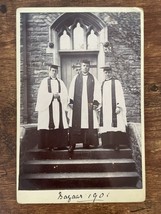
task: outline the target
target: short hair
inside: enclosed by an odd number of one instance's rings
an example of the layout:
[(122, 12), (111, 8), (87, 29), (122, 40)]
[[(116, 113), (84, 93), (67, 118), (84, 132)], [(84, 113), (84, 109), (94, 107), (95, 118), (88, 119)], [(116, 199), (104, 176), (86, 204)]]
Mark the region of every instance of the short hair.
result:
[(90, 66), (90, 61), (88, 59), (84, 59), (83, 58), (82, 63), (89, 64)]

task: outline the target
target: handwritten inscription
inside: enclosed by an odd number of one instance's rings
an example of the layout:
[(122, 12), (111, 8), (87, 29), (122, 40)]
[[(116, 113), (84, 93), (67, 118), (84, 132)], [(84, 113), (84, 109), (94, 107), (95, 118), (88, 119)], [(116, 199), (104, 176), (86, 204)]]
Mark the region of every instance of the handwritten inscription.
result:
[(86, 195), (80, 194), (64, 194), (61, 192), (58, 193), (58, 198), (56, 199), (61, 200), (66, 200), (68, 203), (76, 201), (74, 202), (93, 202), (91, 203), (99, 202), (103, 201), (109, 197), (109, 193), (96, 193), (96, 192), (89, 194), (84, 194)]

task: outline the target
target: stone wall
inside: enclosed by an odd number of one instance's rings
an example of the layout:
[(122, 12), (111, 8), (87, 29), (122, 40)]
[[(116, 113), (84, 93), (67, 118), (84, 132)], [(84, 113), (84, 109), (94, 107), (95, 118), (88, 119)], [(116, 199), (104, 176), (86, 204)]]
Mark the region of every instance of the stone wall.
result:
[(123, 88), (125, 96), (127, 111), (127, 120), (131, 122), (140, 122), (141, 106), (140, 100), (141, 96), (140, 94), (141, 78), (141, 65), (140, 61), (141, 55), (140, 42), (141, 44), (140, 35), (140, 18), (138, 13), (104, 13), (100, 14), (100, 18), (104, 20), (107, 23), (108, 29), (109, 42), (111, 42), (112, 52), (106, 54), (106, 60), (111, 62), (114, 73), (115, 76), (121, 81)]
[[(128, 121), (133, 122), (140, 122), (140, 21), (138, 13), (94, 13), (106, 23), (107, 23), (108, 29), (108, 38), (112, 46), (112, 53), (106, 54), (106, 61), (111, 61), (114, 72), (117, 77), (122, 83), (125, 95), (127, 110), (127, 117)], [(36, 13), (32, 14), (27, 14), (26, 19), (26, 57), (27, 63), (26, 67), (27, 73), (27, 110), (28, 114), (27, 123), (37, 123), (37, 112), (35, 112), (35, 108), (38, 88), (40, 83), (43, 78), (47, 76), (47, 64), (53, 61), (52, 54), (45, 52), (48, 46), (49, 38), (49, 27), (56, 19), (61, 14), (55, 13)], [(24, 97), (24, 92), (23, 57), (23, 47), (24, 43), (23, 38), (23, 34), (21, 34), (21, 93), (22, 101)], [(23, 112), (24, 106), (24, 102), (21, 102), (21, 123), (24, 123), (24, 116)]]
[(48, 69), (46, 65), (49, 63), (52, 63), (52, 54), (48, 54), (47, 55), (46, 50), (48, 46), (49, 38), (49, 25), (51, 24), (45, 14), (28, 14), (27, 19), (27, 66), (28, 80), (27, 78), (28, 86), (27, 84), (28, 90), (27, 89), (28, 97), (28, 122), (32, 123), (37, 121), (37, 112), (36, 114), (35, 109), (37, 94), (38, 88), (42, 79), (47, 76), (47, 71)]
[(132, 151), (132, 155), (134, 160), (136, 164), (136, 168), (139, 175), (139, 180), (137, 184), (139, 188), (141, 188), (142, 182), (142, 152), (141, 154), (142, 148), (142, 143), (144, 143), (140, 140), (142, 139), (141, 136), (141, 124), (139, 123), (129, 123), (128, 126), (128, 134), (130, 141)]

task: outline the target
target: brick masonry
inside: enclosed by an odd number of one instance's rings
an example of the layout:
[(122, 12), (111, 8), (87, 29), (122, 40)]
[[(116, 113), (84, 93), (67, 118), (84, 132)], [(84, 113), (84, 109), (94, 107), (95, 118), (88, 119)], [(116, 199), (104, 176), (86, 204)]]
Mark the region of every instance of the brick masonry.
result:
[(109, 41), (112, 47), (112, 53), (106, 54), (106, 61), (110, 61), (115, 75), (121, 82), (123, 87), (125, 98), (127, 110), (127, 120), (130, 122), (140, 122), (141, 108), (140, 98), (141, 98), (140, 94), (141, 80), (141, 65), (140, 60), (141, 56), (140, 43), (140, 19), (138, 13), (106, 13), (100, 14), (100, 18), (102, 18), (108, 25), (108, 31)]
[[(140, 122), (141, 115), (140, 92), (141, 79), (140, 75), (140, 19), (139, 14), (135, 13), (95, 13), (95, 15), (102, 19), (107, 24), (108, 28), (108, 39), (112, 46), (112, 53), (106, 54), (105, 61), (111, 61), (113, 70), (116, 76), (122, 83), (124, 91), (126, 101), (127, 111), (127, 118), (129, 122)], [(35, 112), (35, 108), (38, 88), (40, 83), (43, 78), (47, 76), (47, 68), (46, 64), (52, 62), (52, 54), (46, 52), (47, 47), (49, 42), (49, 27), (62, 13), (35, 13), (31, 14), (28, 14), (26, 18), (26, 40), (27, 78), (27, 111), (28, 115), (27, 119), (27, 123), (37, 123), (37, 112)], [(21, 97), (21, 123), (24, 123), (24, 99), (26, 95), (24, 93), (24, 74), (23, 57), (24, 45), (22, 29), (21, 27)]]

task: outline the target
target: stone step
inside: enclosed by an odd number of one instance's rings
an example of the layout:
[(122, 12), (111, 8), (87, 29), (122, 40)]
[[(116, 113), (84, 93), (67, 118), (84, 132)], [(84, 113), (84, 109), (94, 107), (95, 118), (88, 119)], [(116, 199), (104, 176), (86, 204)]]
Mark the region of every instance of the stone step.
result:
[(22, 172), (25, 173), (52, 173), (56, 173), (75, 172), (119, 172), (121, 171), (130, 172), (135, 170), (135, 162), (131, 159), (100, 159), (98, 160), (94, 159), (88, 160), (90, 159), (87, 159), (83, 160), (33, 160), (25, 162), (23, 166)]
[(20, 184), (19, 188), (28, 190), (30, 189), (34, 190), (35, 189), (71, 189), (98, 188), (110, 188), (108, 187), (115, 188), (135, 188), (138, 178), (138, 174), (135, 172), (108, 172), (92, 173), (90, 172), (86, 173), (82, 173), (78, 172), (80, 173), (39, 173), (31, 174), (33, 173), (22, 175), (20, 178)]
[[(88, 149), (76, 148), (72, 157), (72, 159), (107, 159), (114, 158), (118, 159), (127, 158), (132, 158), (131, 148), (120, 149), (120, 151), (115, 151), (112, 149), (102, 149), (104, 148)], [(67, 150), (55, 150), (51, 151), (43, 149), (34, 149), (30, 150), (25, 154), (23, 158), (26, 160), (30, 160), (35, 159), (39, 160), (50, 159), (59, 159), (57, 160), (64, 159), (69, 159), (69, 155)]]

